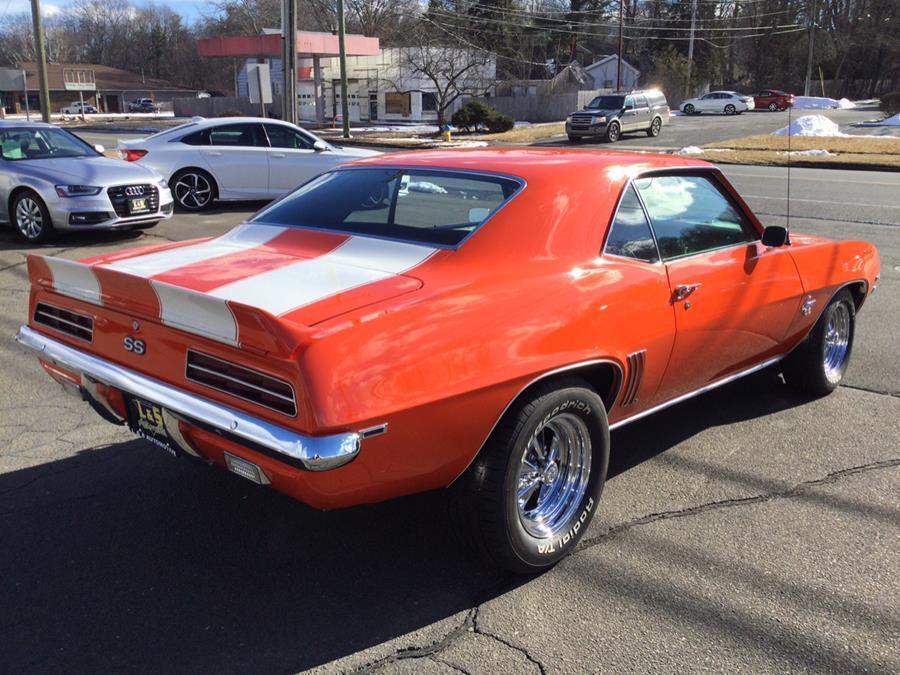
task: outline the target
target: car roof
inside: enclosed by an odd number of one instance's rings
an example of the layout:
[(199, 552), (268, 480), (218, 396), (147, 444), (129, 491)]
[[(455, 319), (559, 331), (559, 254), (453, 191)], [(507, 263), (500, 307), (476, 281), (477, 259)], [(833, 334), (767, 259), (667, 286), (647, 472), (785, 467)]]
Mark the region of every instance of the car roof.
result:
[(527, 182), (552, 178), (562, 180), (566, 176), (582, 175), (594, 180), (598, 174), (608, 175), (611, 180), (646, 170), (674, 168), (706, 168), (714, 166), (706, 161), (669, 155), (568, 148), (509, 147), (503, 148), (428, 150), (388, 153), (352, 162), (349, 166), (383, 166), (458, 170), (514, 176), (523, 179)]
[(223, 124), (246, 123), (268, 123), (277, 124), (294, 127), (291, 123), (281, 120), (251, 116), (235, 116), (233, 117), (225, 117), (205, 118), (201, 119), (193, 118), (193, 120), (201, 128)]
[(44, 127), (50, 128), (57, 126), (40, 121), (12, 120), (0, 120), (0, 129), (9, 128), (21, 128)]

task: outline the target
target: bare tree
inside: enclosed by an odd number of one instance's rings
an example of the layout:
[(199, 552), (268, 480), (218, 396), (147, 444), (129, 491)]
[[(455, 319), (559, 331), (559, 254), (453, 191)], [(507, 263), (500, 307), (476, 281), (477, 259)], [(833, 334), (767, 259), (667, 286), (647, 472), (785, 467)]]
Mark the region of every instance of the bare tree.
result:
[(385, 80), (398, 91), (404, 93), (416, 91), (434, 93), (439, 127), (446, 123), (448, 110), (460, 97), (481, 97), (487, 94), (495, 78), (496, 67), (493, 55), (480, 49), (444, 45), (433, 41), (429, 44), (398, 49), (400, 55), (397, 73)]

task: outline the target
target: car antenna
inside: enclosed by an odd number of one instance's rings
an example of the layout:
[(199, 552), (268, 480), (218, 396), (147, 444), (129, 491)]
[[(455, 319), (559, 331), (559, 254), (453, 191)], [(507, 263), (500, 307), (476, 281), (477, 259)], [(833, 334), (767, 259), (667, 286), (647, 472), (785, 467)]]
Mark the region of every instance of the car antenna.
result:
[(788, 125), (787, 160), (787, 185), (786, 208), (786, 222), (785, 229), (787, 230), (789, 238), (790, 226), (790, 183), (791, 161), (792, 112), (792, 105), (788, 105)]

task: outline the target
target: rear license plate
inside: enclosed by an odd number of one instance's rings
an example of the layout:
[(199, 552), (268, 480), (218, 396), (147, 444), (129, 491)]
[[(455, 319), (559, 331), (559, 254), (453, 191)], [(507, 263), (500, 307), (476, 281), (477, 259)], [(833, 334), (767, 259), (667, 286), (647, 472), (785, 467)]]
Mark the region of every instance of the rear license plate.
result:
[(130, 202), (129, 209), (131, 213), (136, 213), (145, 212), (149, 210), (146, 198), (137, 198), (135, 199), (131, 199)]
[(170, 439), (165, 427), (162, 414), (162, 407), (139, 397), (128, 397), (129, 411), (129, 425), (132, 431), (140, 437), (167, 451), (174, 456), (178, 456), (178, 451)]

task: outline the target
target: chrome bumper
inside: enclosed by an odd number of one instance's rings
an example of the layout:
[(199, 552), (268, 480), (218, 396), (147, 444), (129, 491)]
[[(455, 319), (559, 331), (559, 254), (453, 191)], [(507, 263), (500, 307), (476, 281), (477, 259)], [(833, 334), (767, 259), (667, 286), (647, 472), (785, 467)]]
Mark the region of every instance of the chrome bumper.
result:
[(327, 471), (351, 462), (359, 453), (361, 441), (360, 434), (353, 432), (328, 436), (308, 437), (272, 424), (237, 410), (178, 389), (136, 372), (108, 362), (52, 339), (26, 326), (22, 326), (15, 337), (18, 343), (34, 351), (40, 358), (78, 374), (82, 382), (79, 394), (86, 400), (105, 407), (103, 402), (96, 399), (96, 383), (99, 382), (158, 404), (178, 418), (213, 430), (225, 437), (277, 459), (310, 471)]

